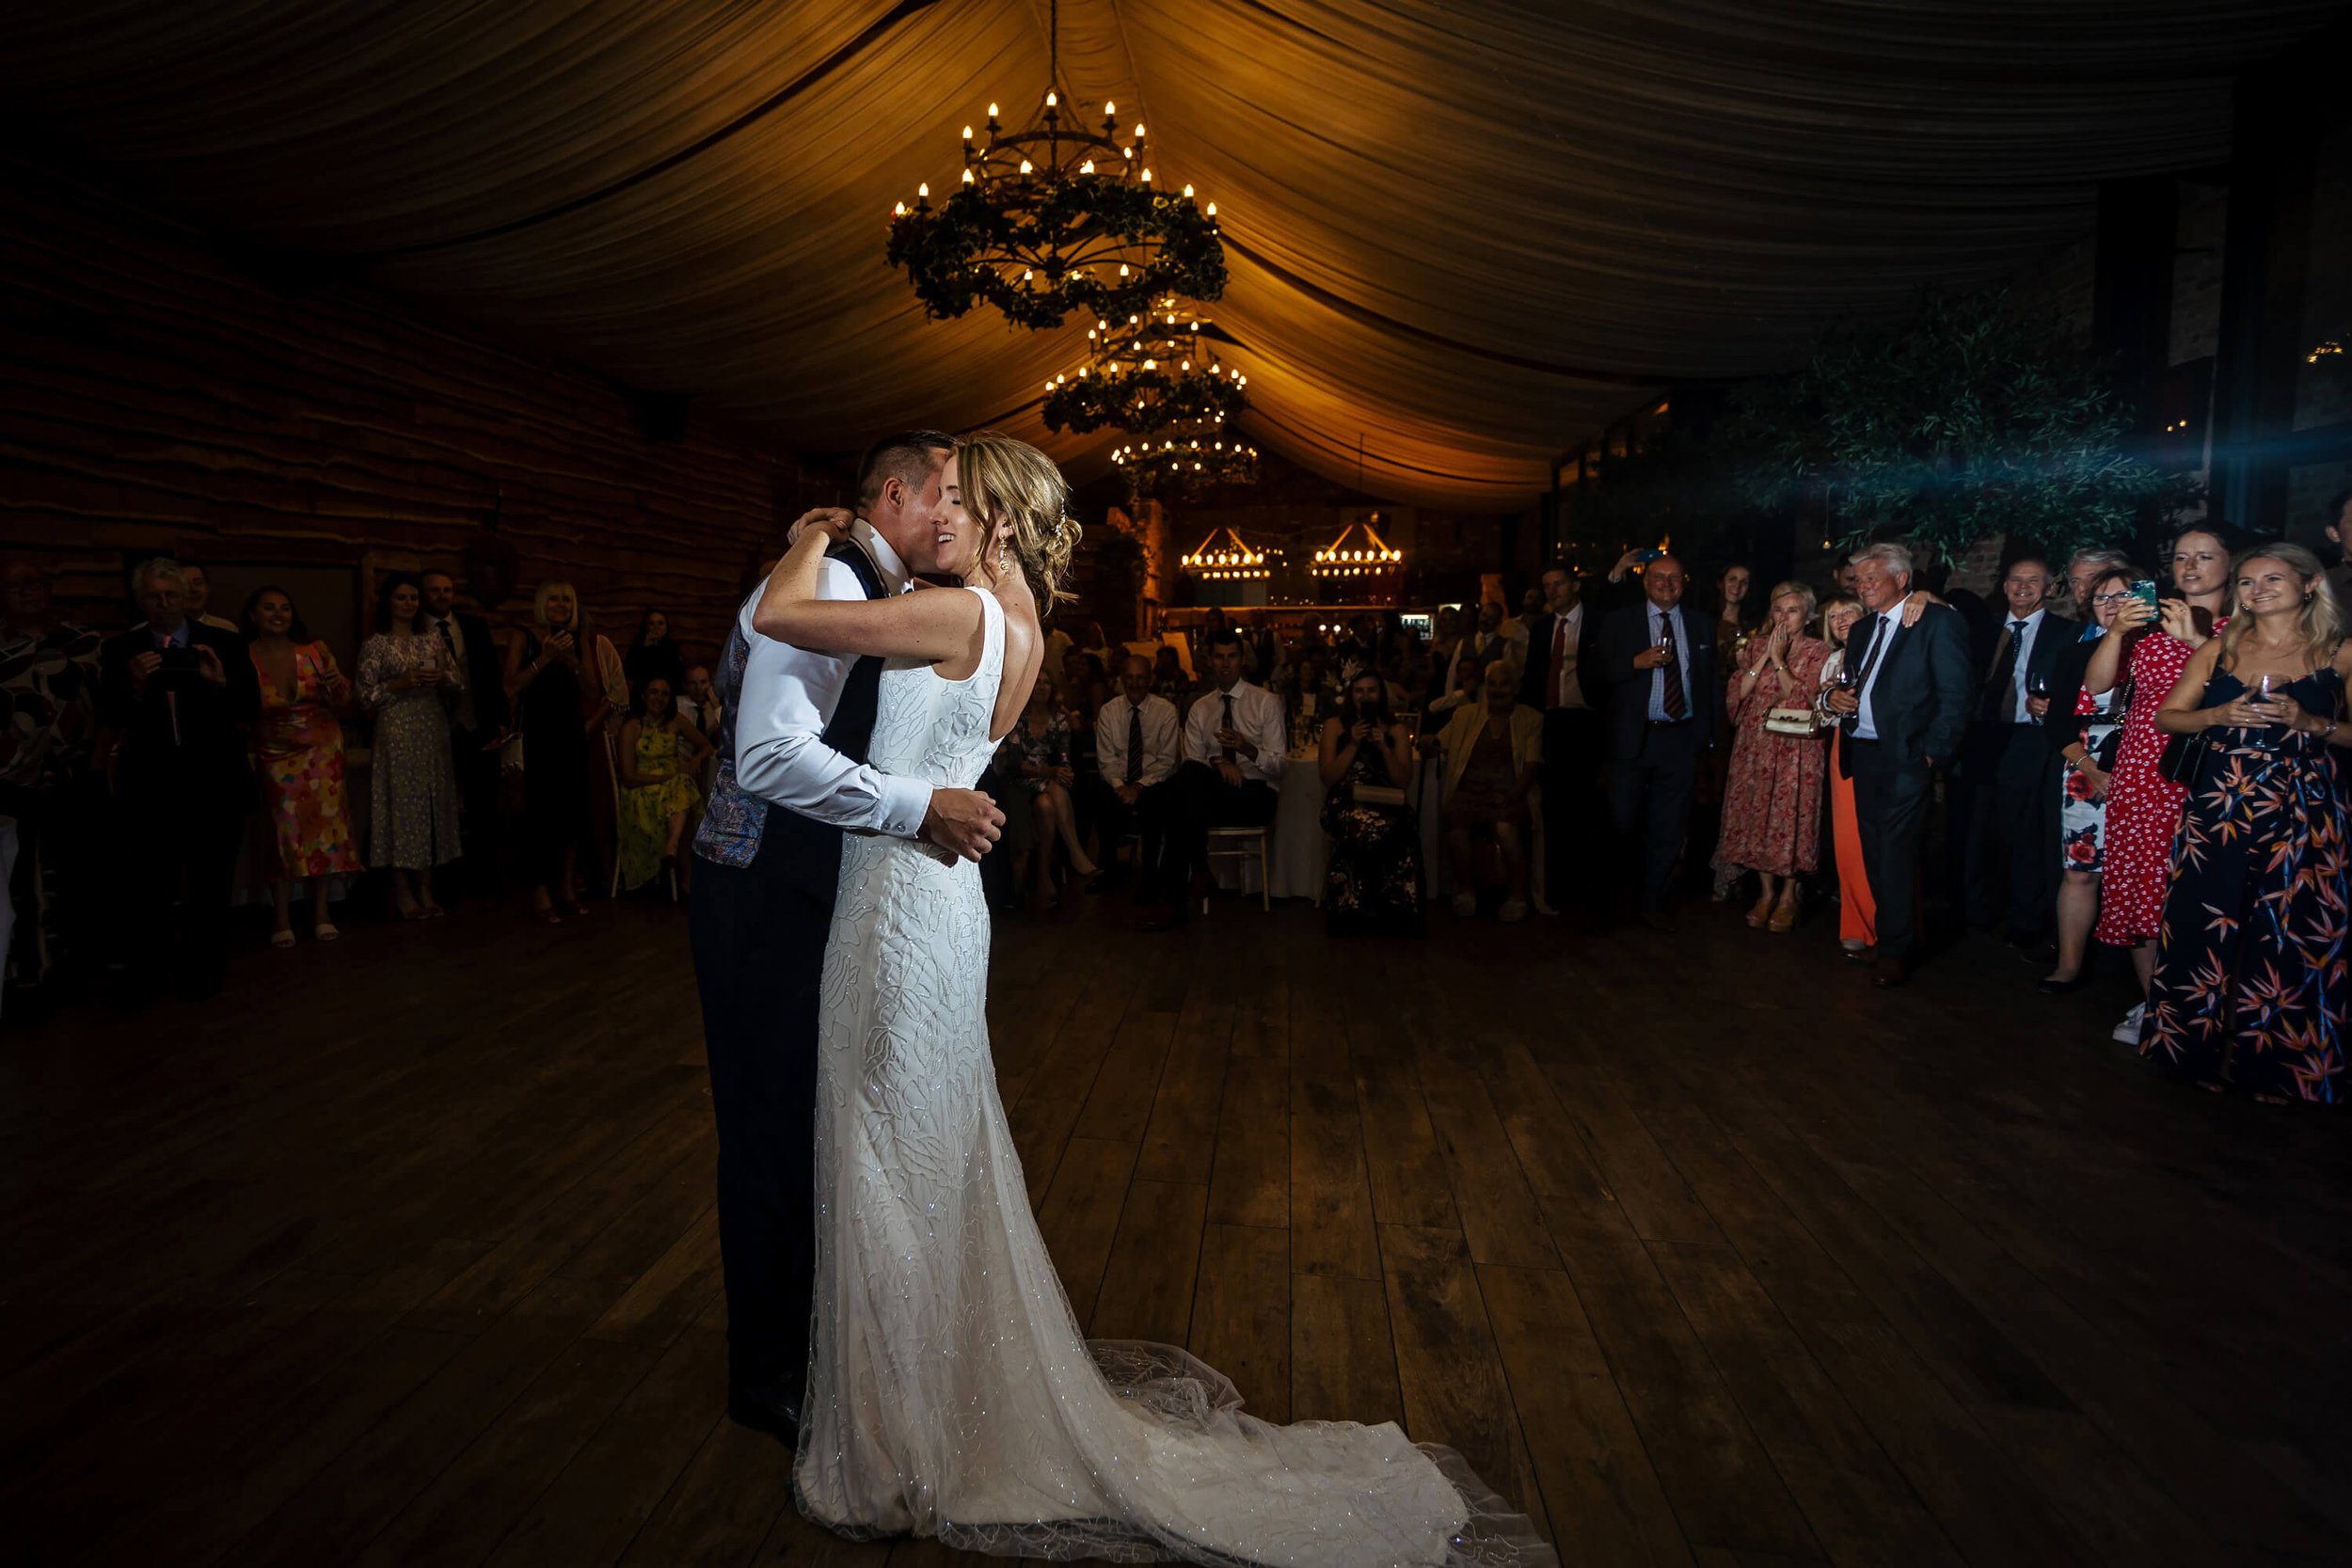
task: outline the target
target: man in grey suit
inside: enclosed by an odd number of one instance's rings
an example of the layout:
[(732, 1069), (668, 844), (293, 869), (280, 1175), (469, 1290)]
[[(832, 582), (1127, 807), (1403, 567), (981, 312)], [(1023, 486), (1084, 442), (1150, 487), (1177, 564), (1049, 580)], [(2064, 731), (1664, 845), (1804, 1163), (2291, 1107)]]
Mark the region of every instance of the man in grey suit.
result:
[(1878, 919), (1874, 984), (1883, 988), (1902, 985), (1915, 958), (1919, 862), (1936, 768), (1952, 761), (1967, 731), (1973, 685), (1967, 634), (1960, 614), (1944, 605), (1928, 605), (1909, 627), (1903, 624), (1914, 567), (1911, 552), (1901, 545), (1879, 543), (1854, 554), (1855, 589), (1869, 615), (1848, 634), (1854, 681), (1829, 695), (1829, 709), (1841, 718), (1844, 768), (1853, 783), (1857, 826)]

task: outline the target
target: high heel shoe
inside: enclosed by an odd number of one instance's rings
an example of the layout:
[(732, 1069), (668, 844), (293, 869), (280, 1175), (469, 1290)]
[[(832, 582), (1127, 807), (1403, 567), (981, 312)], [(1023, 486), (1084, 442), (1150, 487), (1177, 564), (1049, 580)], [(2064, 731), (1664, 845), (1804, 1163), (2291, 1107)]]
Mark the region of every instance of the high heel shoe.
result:
[(1792, 931), (1799, 916), (1799, 907), (1796, 899), (1790, 898), (1778, 903), (1769, 921), (1769, 930), (1775, 934), (1786, 934)]
[(1759, 899), (1756, 905), (1747, 913), (1746, 922), (1751, 928), (1763, 928), (1772, 917), (1774, 906), (1772, 898), (1769, 895)]

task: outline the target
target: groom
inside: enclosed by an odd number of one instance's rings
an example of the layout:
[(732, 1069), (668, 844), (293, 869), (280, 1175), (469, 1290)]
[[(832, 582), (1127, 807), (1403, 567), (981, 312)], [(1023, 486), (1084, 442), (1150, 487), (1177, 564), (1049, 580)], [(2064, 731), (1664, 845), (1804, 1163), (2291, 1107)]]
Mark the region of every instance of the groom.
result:
[[(717, 678), (724, 716), (714, 740), (721, 760), (699, 832), (691, 926), (719, 1143), (718, 1217), (729, 1323), (729, 1416), (742, 1424), (796, 1442), (807, 1358), (815, 1240), (814, 1130), (819, 987), (845, 831), (922, 838), (977, 862), (996, 841), (1004, 818), (986, 795), (883, 774), (866, 763), (882, 661), (790, 647), (752, 630), (757, 590), (739, 610)], [(860, 463), (854, 536), (829, 551), (820, 592), (827, 599), (876, 598), (907, 591), (914, 575), (936, 567), (944, 466), (954, 443), (945, 433), (912, 430), (878, 442)]]

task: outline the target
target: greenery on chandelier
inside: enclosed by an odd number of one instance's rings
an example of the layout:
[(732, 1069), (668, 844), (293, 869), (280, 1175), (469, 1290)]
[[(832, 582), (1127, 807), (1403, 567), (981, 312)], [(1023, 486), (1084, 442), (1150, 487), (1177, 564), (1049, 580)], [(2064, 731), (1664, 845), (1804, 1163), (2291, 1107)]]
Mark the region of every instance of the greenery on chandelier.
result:
[[(1184, 196), (1107, 174), (1041, 182), (1029, 203), (1009, 203), (969, 182), (935, 208), (926, 200), (893, 216), (886, 255), (891, 266), (904, 268), (928, 314), (936, 319), (959, 318), (984, 302), (994, 307), (1015, 325), (1031, 330), (1059, 326), (1073, 313), (1116, 320), (1146, 308), (1153, 298), (1171, 293), (1201, 300), (1220, 298), (1227, 279), (1225, 257), (1216, 220)], [(1096, 252), (1136, 256), (1136, 263), (1074, 260)]]
[(1906, 319), (1880, 325), (1837, 325), (1823, 334), (1807, 364), (1791, 375), (1746, 388), (1722, 435), (1738, 489), (1751, 504), (1826, 518), (1825, 532), (1855, 545), (1890, 532), (1906, 534), (1923, 551), (1955, 562), (1976, 541), (2003, 532), (2031, 539), (2054, 554), (2129, 538), (2148, 512), (2169, 516), (2197, 498), (2196, 482), (2152, 463), (2103, 366), (2049, 315), (2020, 308), (2003, 289), (1956, 296), (1928, 291)]
[(1049, 429), (1085, 434), (1109, 425), (1136, 435), (1151, 435), (1178, 423), (1224, 421), (1248, 407), (1247, 392), (1238, 378), (1147, 360), (1098, 366), (1080, 376), (1059, 380), (1043, 399), (1042, 419)]

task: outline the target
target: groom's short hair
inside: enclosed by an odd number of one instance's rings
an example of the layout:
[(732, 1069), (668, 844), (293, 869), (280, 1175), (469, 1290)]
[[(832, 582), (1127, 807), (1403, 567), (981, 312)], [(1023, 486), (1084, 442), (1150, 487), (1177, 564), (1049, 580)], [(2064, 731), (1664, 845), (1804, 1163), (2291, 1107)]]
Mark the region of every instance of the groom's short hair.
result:
[(918, 490), (942, 463), (941, 453), (954, 450), (954, 436), (936, 430), (912, 430), (895, 433), (874, 443), (862, 457), (857, 475), (856, 489), (858, 504), (865, 507), (876, 499), (887, 480), (897, 477), (911, 489)]

